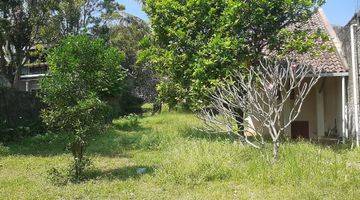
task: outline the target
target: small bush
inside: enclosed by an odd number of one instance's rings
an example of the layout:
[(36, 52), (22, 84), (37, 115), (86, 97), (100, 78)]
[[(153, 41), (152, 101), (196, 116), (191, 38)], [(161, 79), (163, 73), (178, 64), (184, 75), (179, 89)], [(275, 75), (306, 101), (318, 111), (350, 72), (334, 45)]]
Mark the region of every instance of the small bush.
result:
[(44, 133), (46, 132), (45, 127), (43, 123), (37, 119), (36, 119), (32, 121), (29, 121), (31, 120), (19, 122), (16, 126), (10, 125), (9, 123), (5, 122), (0, 122), (0, 141), (7, 143), (10, 142), (20, 141), (27, 137), (29, 137)]
[(6, 147), (1, 143), (0, 144), (0, 156), (6, 156), (10, 154), (9, 149), (10, 148)]
[(44, 121), (52, 131), (60, 133), (68, 134), (70, 139), (70, 149), (74, 158), (72, 167), (76, 181), (80, 180), (84, 171), (89, 164), (89, 160), (85, 156), (85, 152), (89, 138), (104, 131), (111, 114), (108, 101), (122, 95), (125, 89), (124, 82), (126, 75), (125, 70), (120, 66), (125, 56), (116, 49), (108, 46), (101, 40), (94, 40), (85, 35), (67, 37), (51, 50), (47, 59), (49, 66), (51, 76), (47, 76), (40, 81), (41, 92), (40, 96), (42, 100), (47, 106), (42, 115)]

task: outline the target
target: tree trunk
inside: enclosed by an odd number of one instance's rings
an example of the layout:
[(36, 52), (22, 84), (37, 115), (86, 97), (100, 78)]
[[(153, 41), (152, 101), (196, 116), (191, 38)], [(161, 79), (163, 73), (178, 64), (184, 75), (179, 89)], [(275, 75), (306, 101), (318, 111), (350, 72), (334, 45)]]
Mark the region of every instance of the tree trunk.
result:
[(15, 71), (14, 77), (12, 85), (12, 88), (17, 89), (19, 89), (20, 73), (20, 69), (17, 67), (16, 67), (17, 69)]
[(74, 156), (74, 163), (75, 175), (75, 179), (78, 181), (80, 178), (82, 174), (84, 169), (83, 156), (84, 147), (83, 142), (79, 141), (77, 141), (73, 143), (71, 148), (73, 156)]
[(279, 159), (279, 155), (277, 154), (279, 154), (279, 150), (280, 142), (277, 140), (273, 142), (273, 157), (274, 163)]
[(13, 68), (15, 69), (15, 72), (13, 82), (13, 88), (18, 89), (19, 89), (19, 84), (21, 73), (22, 65), (24, 64), (23, 61), (25, 58), (25, 53), (23, 49), (25, 47), (17, 47), (16, 49), (15, 60)]
[(5, 54), (3, 50), (1, 49), (3, 46), (4, 45), (0, 44), (0, 75), (3, 75), (7, 80), (10, 85), (12, 85), (13, 77), (13, 72), (11, 66), (9, 66), (5, 58)]
[(237, 114), (237, 116), (235, 118), (238, 130), (238, 134), (242, 136), (244, 136), (244, 124), (243, 126), (244, 118), (244, 113), (241, 109), (237, 108), (236, 107), (235, 111)]
[(152, 115), (158, 114), (156, 113), (160, 114), (162, 110), (162, 105), (161, 101), (155, 101), (153, 105), (153, 108)]
[(7, 74), (6, 63), (6, 61), (4, 53), (2, 49), (1, 49), (3, 46), (0, 42), (0, 69), (1, 67), (0, 71), (3, 72), (4, 75)]

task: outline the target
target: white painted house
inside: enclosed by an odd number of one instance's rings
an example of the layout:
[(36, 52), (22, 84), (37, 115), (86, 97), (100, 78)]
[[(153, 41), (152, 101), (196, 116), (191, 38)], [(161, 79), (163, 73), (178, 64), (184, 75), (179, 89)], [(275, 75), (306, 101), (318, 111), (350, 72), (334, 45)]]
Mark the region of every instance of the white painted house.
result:
[[(356, 128), (358, 123), (355, 123), (355, 119), (358, 113), (356, 108), (358, 104), (358, 94), (359, 88), (357, 85), (358, 74), (357, 69), (357, 64), (352, 65), (352, 62), (349, 63), (343, 49), (343, 45), (333, 28), (328, 21), (323, 11), (320, 8), (307, 23), (301, 26), (307, 30), (316, 31), (320, 29), (329, 36), (330, 40), (327, 45), (332, 47), (333, 51), (323, 51), (317, 56), (305, 56), (301, 58), (306, 64), (315, 68), (321, 68), (321, 77), (318, 82), (309, 94), (303, 105), (301, 112), (296, 121), (292, 123), (290, 127), (286, 130), (286, 134), (292, 138), (319, 139), (339, 141), (344, 138), (348, 138), (356, 135)], [(284, 116), (288, 116), (292, 105), (292, 100), (290, 99), (285, 107)], [(255, 122), (254, 126), (259, 126)], [(288, 122), (283, 120), (284, 124)], [(355, 74), (353, 69), (356, 69)]]
[[(330, 40), (327, 45), (331, 46), (335, 51), (322, 51), (320, 55), (306, 58), (305, 60), (306, 64), (316, 68), (321, 68), (322, 72), (321, 77), (318, 82), (312, 90), (304, 103), (303, 108), (299, 116), (287, 131), (287, 134), (294, 138), (300, 137), (311, 138), (347, 137), (350, 126), (349, 123), (350, 116), (347, 108), (350, 103), (348, 95), (351, 90), (349, 87), (349, 72), (350, 68), (347, 63), (344, 53), (342, 49), (342, 45), (333, 28), (328, 21), (323, 11), (320, 9), (304, 26), (314, 31), (320, 29), (329, 36)], [(289, 108), (292, 104), (290, 99), (287, 106)], [(283, 112), (288, 112), (288, 108)]]

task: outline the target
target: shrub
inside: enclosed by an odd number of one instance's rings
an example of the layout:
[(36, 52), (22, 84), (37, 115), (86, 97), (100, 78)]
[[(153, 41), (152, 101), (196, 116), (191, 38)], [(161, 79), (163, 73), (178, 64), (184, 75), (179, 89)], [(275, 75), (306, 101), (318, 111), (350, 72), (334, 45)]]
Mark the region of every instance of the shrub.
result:
[(0, 156), (5, 156), (9, 155), (9, 148), (2, 145), (4, 144), (0, 143)]
[(37, 135), (45, 132), (44, 125), (41, 120), (40, 115), (40, 111), (43, 106), (40, 101), (35, 94), (26, 92), (18, 91), (13, 89), (7, 88), (0, 88), (0, 141), (6, 143), (15, 141), (19, 141), (26, 137)]
[(109, 120), (131, 114), (142, 114), (143, 112), (142, 108), (141, 107), (144, 102), (143, 99), (140, 98), (132, 94), (131, 95), (130, 89), (132, 89), (127, 87), (126, 90), (121, 96), (114, 98), (108, 99), (107, 101), (111, 107), (111, 115)]
[(125, 70), (120, 66), (124, 56), (118, 50), (109, 47), (101, 40), (93, 40), (87, 36), (81, 35), (79, 36), (71, 36), (63, 40), (59, 45), (52, 49), (48, 57), (48, 61), (50, 69), (50, 76), (45, 77), (40, 83), (41, 91), (41, 98), (47, 107), (42, 113), (43, 120), (48, 125), (51, 130), (68, 135), (70, 140), (69, 146), (74, 158), (73, 168), (73, 174), (76, 181), (80, 180), (84, 171), (90, 162), (84, 155), (86, 146), (91, 135), (97, 134), (103, 131), (108, 120), (110, 112), (107, 100), (121, 95), (124, 88)]

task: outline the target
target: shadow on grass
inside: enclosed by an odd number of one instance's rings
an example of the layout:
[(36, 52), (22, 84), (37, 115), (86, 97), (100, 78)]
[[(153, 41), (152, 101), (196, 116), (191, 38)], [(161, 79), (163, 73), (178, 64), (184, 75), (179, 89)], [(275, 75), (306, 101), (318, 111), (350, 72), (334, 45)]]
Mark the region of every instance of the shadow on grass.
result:
[(87, 151), (89, 154), (94, 155), (108, 156), (112, 157), (114, 156), (118, 156), (122, 154), (129, 150), (135, 150), (144, 149), (148, 142), (157, 142), (152, 140), (151, 141), (153, 135), (150, 128), (146, 128), (138, 126), (130, 129), (132, 130), (124, 131), (123, 129), (119, 129), (116, 125), (105, 134), (99, 135), (91, 139)]
[(311, 140), (310, 142), (315, 145), (321, 147), (321, 148), (330, 149), (335, 152), (337, 153), (341, 153), (348, 150), (352, 149), (352, 145), (351, 141), (345, 141), (343, 144), (342, 140), (336, 139), (324, 139), (320, 140)]
[(232, 142), (236, 140), (237, 138), (235, 134), (231, 134), (231, 135), (224, 133), (214, 132), (210, 132), (196, 128), (186, 128), (182, 130), (181, 129), (182, 136), (186, 138), (193, 139), (204, 139), (210, 141), (230, 141)]
[(143, 131), (146, 130), (145, 128), (141, 126), (140, 121), (141, 118), (143, 118), (142, 116), (134, 115), (130, 115), (123, 118), (121, 118), (113, 123), (113, 127), (120, 131), (137, 132)]
[(39, 135), (32, 137), (26, 138), (19, 142), (15, 142), (7, 144), (6, 146), (8, 147), (9, 151), (9, 155), (22, 155), (45, 156), (53, 156), (61, 154), (68, 153), (68, 152), (66, 148), (69, 141), (67, 137), (65, 135), (48, 133), (44, 135)]
[(90, 170), (85, 173), (85, 181), (94, 180), (104, 180), (102, 179), (111, 180), (125, 180), (129, 179), (138, 178), (146, 174), (151, 174), (153, 173), (155, 168), (151, 166), (129, 166), (121, 168), (106, 170), (97, 169), (93, 170)]
[(122, 123), (116, 123), (114, 124), (114, 128), (115, 128), (120, 131), (131, 132), (139, 132), (147, 130), (147, 129), (143, 127), (139, 124), (137, 123), (133, 123), (135, 124), (129, 123), (124, 122)]
[[(126, 122), (114, 123), (105, 133), (93, 136), (89, 140), (89, 144), (86, 150), (87, 155), (115, 156), (127, 157), (123, 151), (141, 149), (144, 143), (151, 139), (151, 129), (143, 127), (138, 123), (131, 126)], [(26, 138), (21, 141), (10, 143), (5, 145), (8, 150), (8, 155), (22, 155), (45, 156), (53, 156), (63, 154), (70, 153), (67, 147), (70, 142), (66, 134), (59, 134), (47, 133), (47, 134)], [(148, 140), (144, 140), (145, 137)]]

